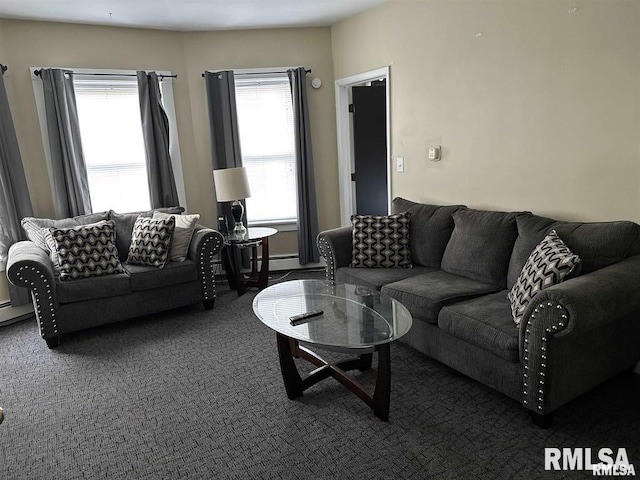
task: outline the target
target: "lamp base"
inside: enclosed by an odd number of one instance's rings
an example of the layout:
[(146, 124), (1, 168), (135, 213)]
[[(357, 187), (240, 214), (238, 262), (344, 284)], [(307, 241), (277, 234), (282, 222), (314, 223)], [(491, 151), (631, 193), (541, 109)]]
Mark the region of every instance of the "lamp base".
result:
[(232, 203), (231, 208), (231, 213), (233, 218), (235, 222), (233, 233), (236, 234), (246, 234), (246, 229), (242, 221), (242, 217), (244, 212), (244, 208), (242, 204), (238, 199)]
[(235, 234), (244, 235), (247, 231), (247, 230), (241, 221), (240, 223), (236, 223), (233, 232)]

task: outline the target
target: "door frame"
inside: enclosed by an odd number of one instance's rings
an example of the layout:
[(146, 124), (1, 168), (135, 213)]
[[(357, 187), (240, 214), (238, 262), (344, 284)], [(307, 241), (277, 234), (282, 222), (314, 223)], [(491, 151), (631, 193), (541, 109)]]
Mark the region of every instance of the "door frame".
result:
[(351, 224), (350, 216), (355, 212), (354, 206), (353, 191), (351, 177), (353, 161), (353, 140), (350, 125), (349, 110), (349, 89), (353, 86), (376, 80), (385, 79), (386, 111), (386, 124), (387, 150), (386, 154), (387, 176), (387, 192), (388, 212), (391, 208), (391, 168), (390, 105), (390, 90), (389, 65), (381, 68), (340, 79), (335, 81), (337, 134), (340, 213), (341, 225), (346, 226)]

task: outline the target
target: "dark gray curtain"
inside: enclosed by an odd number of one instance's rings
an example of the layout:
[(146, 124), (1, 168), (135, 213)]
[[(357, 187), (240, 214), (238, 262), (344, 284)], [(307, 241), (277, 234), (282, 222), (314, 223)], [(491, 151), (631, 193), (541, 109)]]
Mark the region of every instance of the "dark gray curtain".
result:
[[(242, 167), (242, 161), (238, 129), (235, 90), (234, 71), (210, 72), (204, 72), (211, 134), (212, 166), (214, 170), (228, 168)], [(231, 228), (234, 227), (230, 209), (230, 202), (217, 203), (218, 214), (223, 214)], [(245, 208), (245, 219), (246, 217), (246, 203), (242, 201)]]
[[(4, 270), (6, 266), (8, 248), (14, 243), (25, 238), (19, 221), (24, 217), (33, 215), (32, 205), (28, 190), (23, 166), (6, 91), (3, 77), (6, 67), (0, 65), (1, 72), (0, 77), (0, 270)], [(12, 306), (18, 306), (30, 302), (29, 290), (8, 284)]]
[(293, 104), (296, 151), (297, 198), (298, 202), (298, 238), (299, 260), (300, 264), (317, 263), (319, 259), (319, 254), (316, 244), (316, 238), (318, 234), (318, 219), (315, 186), (311, 137), (306, 82), (306, 74), (304, 66), (287, 71), (291, 87)]
[(169, 207), (179, 205), (179, 201), (169, 151), (169, 124), (167, 116), (162, 106), (159, 80), (156, 72), (137, 71), (137, 79), (144, 141), (145, 145), (147, 170), (151, 203), (151, 208)]
[(92, 213), (91, 201), (79, 127), (73, 78), (73, 72), (59, 69), (40, 69), (40, 75), (43, 85), (47, 126), (51, 156), (52, 172), (54, 187), (53, 195), (56, 214), (61, 218)]

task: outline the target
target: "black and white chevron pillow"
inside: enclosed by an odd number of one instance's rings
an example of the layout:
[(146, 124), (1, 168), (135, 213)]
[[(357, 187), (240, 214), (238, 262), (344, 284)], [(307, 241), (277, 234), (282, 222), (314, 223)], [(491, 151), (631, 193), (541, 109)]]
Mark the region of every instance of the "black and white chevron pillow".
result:
[(59, 261), (60, 271), (60, 280), (64, 281), (120, 273), (124, 272), (118, 256), (115, 244), (115, 229), (113, 221), (101, 221), (92, 225), (62, 228), (49, 228), (49, 232), (53, 241)]
[(516, 282), (506, 297), (510, 300), (512, 314), (515, 324), (520, 325), (525, 309), (533, 298), (539, 291), (561, 282), (578, 267), (581, 261), (579, 257), (571, 252), (571, 251), (560, 238), (555, 230), (551, 230), (538, 246), (532, 252), (524, 266)]
[(351, 219), (353, 227), (352, 240), (352, 258), (351, 267), (381, 268), (412, 268), (412, 264), (409, 247), (409, 232), (410, 216), (408, 212), (384, 216), (360, 215), (353, 215)]
[(157, 219), (139, 216), (136, 220), (133, 228), (131, 244), (129, 250), (127, 263), (154, 266), (162, 269), (168, 260), (172, 236), (175, 226), (175, 219), (172, 217), (164, 219)]

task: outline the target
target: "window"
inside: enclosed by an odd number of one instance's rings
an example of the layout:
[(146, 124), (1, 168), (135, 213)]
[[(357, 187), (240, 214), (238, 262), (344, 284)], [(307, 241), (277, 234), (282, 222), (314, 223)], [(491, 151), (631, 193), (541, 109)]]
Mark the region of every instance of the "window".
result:
[(293, 117), (293, 108), (289, 81), (286, 74), (252, 75), (235, 74), (238, 125), (243, 166), (247, 169), (252, 196), (246, 200), (247, 206), (247, 221), (249, 225), (295, 223), (297, 219), (296, 162)]
[(147, 177), (145, 150), (142, 131), (137, 82), (135, 76), (119, 79), (75, 75), (74, 82), (79, 122), (93, 211), (97, 212), (111, 209), (122, 212), (142, 210), (147, 210), (151, 207)]

